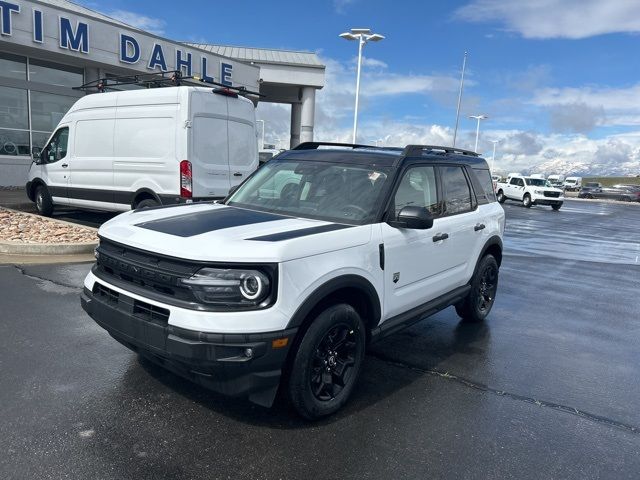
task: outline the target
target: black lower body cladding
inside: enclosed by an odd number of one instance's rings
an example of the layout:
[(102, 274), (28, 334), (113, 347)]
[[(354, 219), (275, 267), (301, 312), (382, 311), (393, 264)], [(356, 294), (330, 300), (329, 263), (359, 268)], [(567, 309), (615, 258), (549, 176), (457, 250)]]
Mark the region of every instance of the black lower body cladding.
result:
[[(155, 363), (204, 387), (228, 396), (247, 397), (254, 403), (268, 407), (272, 405), (280, 382), (281, 372), (297, 329), (291, 329), (279, 332), (248, 334), (215, 334), (178, 328), (167, 323), (168, 311), (138, 301), (96, 283), (93, 292), (85, 288), (81, 296), (82, 308), (117, 341)], [(273, 340), (289, 338), (284, 347), (274, 349)]]

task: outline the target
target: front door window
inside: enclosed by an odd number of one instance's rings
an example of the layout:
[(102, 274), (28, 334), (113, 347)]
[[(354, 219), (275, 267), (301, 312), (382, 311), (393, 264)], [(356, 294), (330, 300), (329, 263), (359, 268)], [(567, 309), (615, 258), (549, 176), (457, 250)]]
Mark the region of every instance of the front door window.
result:
[(67, 151), (69, 131), (69, 127), (65, 127), (58, 130), (53, 136), (43, 151), (43, 158), (46, 163), (52, 163), (62, 159), (62, 158), (66, 157)]

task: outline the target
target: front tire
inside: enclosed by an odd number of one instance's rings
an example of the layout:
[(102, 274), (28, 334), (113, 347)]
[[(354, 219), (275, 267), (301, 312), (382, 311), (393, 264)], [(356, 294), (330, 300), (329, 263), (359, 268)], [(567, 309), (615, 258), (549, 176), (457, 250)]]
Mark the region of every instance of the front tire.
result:
[(481, 322), (487, 317), (491, 310), (495, 299), (498, 283), (499, 268), (496, 259), (490, 254), (486, 254), (479, 263), (471, 283), (471, 289), (466, 299), (455, 306), (457, 314), (464, 320), (470, 322)]
[(54, 206), (53, 207), (53, 202), (51, 197), (46, 186), (42, 185), (38, 185), (36, 189), (34, 199), (35, 197), (36, 210), (40, 215), (48, 217), (52, 215)]
[(332, 414), (342, 407), (347, 402), (356, 382), (364, 360), (366, 341), (365, 325), (355, 309), (347, 304), (339, 304), (327, 308), (315, 318), (304, 335), (293, 360), (287, 387), (291, 403), (300, 415), (311, 420)]
[(555, 211), (559, 211), (562, 205), (563, 204), (554, 204), (556, 205), (552, 205), (552, 209)]
[(529, 208), (532, 206), (532, 202), (531, 198), (529, 194), (525, 194), (523, 198), (523, 204), (525, 208)]
[(499, 189), (497, 196), (497, 201), (502, 204), (503, 203), (506, 201), (506, 197), (501, 189), (500, 191)]

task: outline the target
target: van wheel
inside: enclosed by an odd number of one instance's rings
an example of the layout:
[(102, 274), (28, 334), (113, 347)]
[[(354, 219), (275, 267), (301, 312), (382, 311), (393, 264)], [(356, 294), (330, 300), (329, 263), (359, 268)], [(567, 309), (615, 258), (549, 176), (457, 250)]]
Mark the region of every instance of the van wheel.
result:
[(523, 198), (523, 203), (524, 207), (529, 208), (533, 205), (532, 204), (531, 198), (529, 194), (525, 194)]
[(503, 203), (506, 201), (506, 197), (503, 192), (504, 191), (500, 190), (497, 195), (497, 201), (502, 204)]
[(159, 206), (159, 204), (156, 200), (147, 198), (142, 200), (136, 204), (135, 208), (137, 209), (141, 209), (155, 207)]
[(46, 186), (42, 185), (38, 185), (36, 189), (35, 194), (35, 202), (37, 211), (40, 215), (48, 217), (52, 215), (53, 211), (53, 202), (51, 197)]
[(455, 305), (456, 312), (463, 320), (471, 322), (479, 322), (484, 320), (490, 312), (494, 303), (497, 290), (499, 269), (497, 262), (492, 255), (486, 254), (479, 263), (471, 283), (471, 289), (467, 297), (461, 302)]
[(346, 403), (354, 387), (364, 360), (366, 341), (366, 333), (364, 323), (354, 308), (346, 304), (339, 304), (328, 308), (317, 316), (304, 335), (293, 360), (287, 387), (290, 400), (297, 412), (305, 418), (312, 420), (334, 413)]

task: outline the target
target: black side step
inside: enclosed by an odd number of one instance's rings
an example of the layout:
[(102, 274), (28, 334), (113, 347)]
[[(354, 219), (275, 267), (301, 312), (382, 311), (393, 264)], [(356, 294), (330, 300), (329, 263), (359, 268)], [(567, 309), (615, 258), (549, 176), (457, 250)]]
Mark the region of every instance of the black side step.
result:
[(428, 302), (387, 320), (377, 327), (372, 330), (371, 338), (373, 342), (377, 341), (412, 325), (442, 310), (463, 300), (469, 293), (471, 287), (467, 284)]

